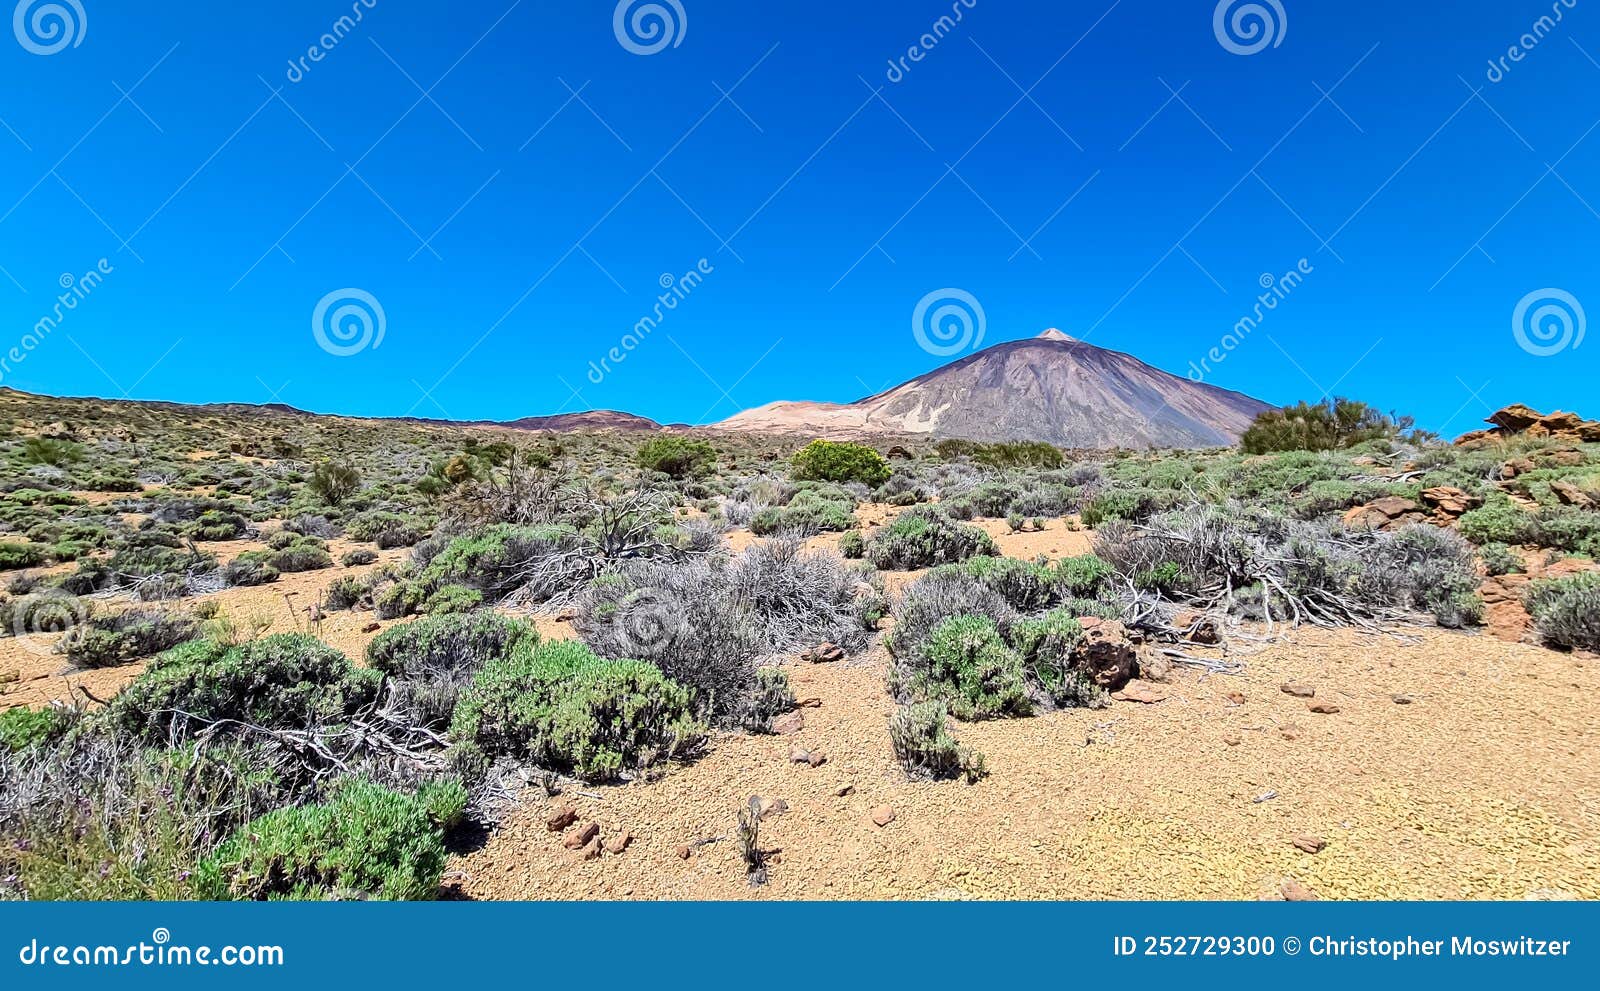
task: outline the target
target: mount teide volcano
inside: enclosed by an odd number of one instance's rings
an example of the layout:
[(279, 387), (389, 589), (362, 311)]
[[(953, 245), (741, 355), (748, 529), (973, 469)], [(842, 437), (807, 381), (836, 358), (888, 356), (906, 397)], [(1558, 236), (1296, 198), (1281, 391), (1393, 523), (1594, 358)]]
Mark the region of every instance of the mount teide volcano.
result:
[(1204, 447), (1233, 445), (1257, 415), (1273, 407), (1259, 400), (1164, 372), (1126, 354), (1093, 346), (1052, 329), (1035, 338), (992, 346), (877, 395), (846, 405), (811, 402), (779, 402), (743, 412), (717, 425), (719, 429), (777, 433), (804, 433), (833, 438), (883, 434), (918, 434), (985, 441), (1036, 440), (1073, 448), (1138, 447)]

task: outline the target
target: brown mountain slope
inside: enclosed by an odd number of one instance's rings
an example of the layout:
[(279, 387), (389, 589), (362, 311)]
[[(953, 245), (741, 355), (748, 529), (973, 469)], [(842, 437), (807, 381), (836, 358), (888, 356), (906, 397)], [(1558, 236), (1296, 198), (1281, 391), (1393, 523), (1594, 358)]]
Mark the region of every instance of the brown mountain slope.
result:
[(1038, 440), (1075, 448), (1134, 447), (1204, 447), (1233, 445), (1256, 415), (1272, 407), (1245, 395), (1178, 377), (1148, 365), (1127, 354), (1098, 348), (1052, 329), (1035, 338), (992, 346), (875, 396), (848, 405), (783, 401), (740, 413), (716, 426), (722, 429), (779, 433), (807, 433), (832, 437), (907, 433), (981, 440)]

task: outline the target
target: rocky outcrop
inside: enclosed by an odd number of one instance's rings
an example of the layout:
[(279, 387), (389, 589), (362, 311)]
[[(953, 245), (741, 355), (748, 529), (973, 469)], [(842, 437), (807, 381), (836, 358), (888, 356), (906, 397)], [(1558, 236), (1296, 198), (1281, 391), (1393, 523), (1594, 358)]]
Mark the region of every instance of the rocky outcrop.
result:
[(1600, 421), (1585, 420), (1576, 413), (1560, 411), (1543, 414), (1523, 404), (1513, 404), (1495, 412), (1486, 421), (1493, 425), (1491, 429), (1471, 432), (1457, 439), (1456, 445), (1470, 446), (1502, 440), (1517, 436), (1586, 442), (1600, 442)]
[(1552, 480), (1549, 484), (1551, 491), (1562, 504), (1568, 506), (1579, 509), (1592, 510), (1600, 507), (1600, 499), (1591, 493), (1570, 482), (1562, 480)]
[(1470, 494), (1458, 488), (1447, 486), (1440, 486), (1424, 490), (1420, 495), (1421, 502), (1434, 513), (1435, 521), (1444, 525), (1449, 525), (1470, 510), (1480, 507), (1484, 501), (1481, 497)]
[(1387, 530), (1408, 524), (1427, 521), (1430, 517), (1417, 502), (1397, 496), (1385, 496), (1365, 505), (1350, 509), (1343, 516), (1344, 526), (1356, 530)]
[(1122, 622), (1094, 617), (1082, 617), (1079, 621), (1085, 634), (1072, 650), (1070, 657), (1072, 667), (1087, 674), (1098, 686), (1110, 690), (1120, 690), (1132, 678), (1139, 656)]

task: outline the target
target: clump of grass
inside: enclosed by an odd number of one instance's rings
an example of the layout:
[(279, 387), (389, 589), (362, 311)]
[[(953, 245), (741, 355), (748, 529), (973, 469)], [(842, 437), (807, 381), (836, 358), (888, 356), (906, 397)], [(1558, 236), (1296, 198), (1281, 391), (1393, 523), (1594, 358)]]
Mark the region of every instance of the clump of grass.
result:
[(935, 779), (963, 777), (971, 784), (987, 774), (985, 756), (959, 744), (948, 728), (946, 707), (940, 702), (928, 701), (902, 706), (889, 718), (889, 733), (894, 753), (909, 776)]

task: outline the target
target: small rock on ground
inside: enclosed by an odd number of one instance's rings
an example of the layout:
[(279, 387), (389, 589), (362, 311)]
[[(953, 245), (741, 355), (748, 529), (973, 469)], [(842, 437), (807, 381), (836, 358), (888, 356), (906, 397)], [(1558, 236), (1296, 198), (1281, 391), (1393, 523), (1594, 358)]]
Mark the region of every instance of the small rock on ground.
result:
[(1127, 683), (1124, 688), (1112, 694), (1112, 698), (1119, 701), (1128, 701), (1146, 704), (1154, 704), (1167, 700), (1170, 691), (1164, 686), (1140, 680), (1135, 680)]
[(1309, 854), (1317, 854), (1325, 848), (1326, 842), (1321, 837), (1307, 834), (1302, 834), (1295, 837), (1292, 842), (1295, 847)]
[(619, 854), (625, 851), (634, 839), (632, 831), (624, 831), (605, 840), (604, 847), (607, 853)]
[(1313, 890), (1293, 879), (1286, 879), (1279, 888), (1284, 900), (1293, 902), (1314, 901), (1318, 900), (1318, 896)]
[(598, 836), (600, 829), (599, 824), (591, 821), (582, 826), (572, 830), (568, 833), (564, 841), (564, 846), (568, 849), (575, 850), (580, 849)]

